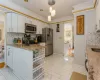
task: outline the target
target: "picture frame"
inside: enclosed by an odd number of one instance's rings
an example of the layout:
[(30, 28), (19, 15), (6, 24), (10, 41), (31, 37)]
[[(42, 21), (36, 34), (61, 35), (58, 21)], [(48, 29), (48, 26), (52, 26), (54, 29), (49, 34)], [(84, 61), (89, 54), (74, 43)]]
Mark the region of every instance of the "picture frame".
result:
[(77, 28), (76, 34), (79, 35), (84, 35), (84, 15), (79, 15), (81, 16), (77, 16), (77, 21), (76, 19), (77, 22), (77, 26), (76, 24)]

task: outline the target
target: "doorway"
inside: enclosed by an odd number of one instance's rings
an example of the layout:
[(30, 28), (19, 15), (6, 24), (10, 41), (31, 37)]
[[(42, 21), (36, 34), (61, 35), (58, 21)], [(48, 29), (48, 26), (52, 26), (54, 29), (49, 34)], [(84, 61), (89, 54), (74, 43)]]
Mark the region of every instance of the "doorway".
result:
[(74, 37), (73, 32), (74, 32), (72, 23), (68, 23), (64, 24), (64, 56), (68, 61), (68, 57), (74, 57)]
[(0, 10), (0, 69), (4, 67), (5, 63), (5, 57), (4, 59), (5, 51), (4, 52), (5, 49), (5, 29), (4, 25), (5, 21), (5, 17), (4, 13)]

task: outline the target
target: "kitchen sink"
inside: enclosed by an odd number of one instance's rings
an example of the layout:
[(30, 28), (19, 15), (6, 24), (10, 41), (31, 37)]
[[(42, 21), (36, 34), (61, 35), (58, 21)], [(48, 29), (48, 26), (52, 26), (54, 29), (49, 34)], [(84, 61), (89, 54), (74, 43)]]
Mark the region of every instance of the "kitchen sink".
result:
[(92, 48), (91, 47), (92, 51), (96, 52), (100, 52), (100, 48)]

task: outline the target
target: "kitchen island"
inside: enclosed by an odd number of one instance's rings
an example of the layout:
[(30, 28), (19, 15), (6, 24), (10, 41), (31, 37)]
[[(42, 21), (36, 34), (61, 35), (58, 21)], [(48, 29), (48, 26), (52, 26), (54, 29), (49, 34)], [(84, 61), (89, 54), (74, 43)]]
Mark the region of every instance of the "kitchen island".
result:
[(45, 54), (45, 47), (43, 46), (37, 45), (39, 44), (29, 45), (31, 46), (20, 45), (8, 44), (7, 47), (7, 66), (12, 69), (13, 73), (19, 78), (23, 80), (36, 80), (41, 79), (44, 75), (43, 66)]
[(88, 65), (88, 80), (100, 80), (100, 52), (95, 52), (90, 48), (96, 48), (100, 49), (100, 47), (96, 46), (92, 46), (91, 45), (87, 46), (87, 51)]

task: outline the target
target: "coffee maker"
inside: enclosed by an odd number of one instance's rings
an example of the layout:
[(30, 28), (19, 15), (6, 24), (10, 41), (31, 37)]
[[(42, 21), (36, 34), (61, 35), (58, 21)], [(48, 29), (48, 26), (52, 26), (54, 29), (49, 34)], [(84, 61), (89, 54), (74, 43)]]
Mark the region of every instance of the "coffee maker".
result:
[(29, 34), (24, 34), (24, 38), (22, 38), (22, 43), (28, 46), (30, 45), (30, 43), (31, 35)]

